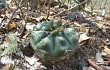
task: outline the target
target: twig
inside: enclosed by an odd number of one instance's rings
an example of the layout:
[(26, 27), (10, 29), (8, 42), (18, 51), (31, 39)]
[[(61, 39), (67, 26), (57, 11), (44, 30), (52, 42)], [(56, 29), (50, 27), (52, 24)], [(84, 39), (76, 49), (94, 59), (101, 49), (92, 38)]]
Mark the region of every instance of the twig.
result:
[(8, 21), (8, 26), (11, 24), (12, 20), (13, 17), (16, 12), (19, 8), (17, 6), (17, 8), (13, 13), (11, 17), (9, 23)]
[(47, 18), (46, 18), (47, 20), (50, 14), (50, 8), (51, 0), (49, 0), (48, 10), (47, 14)]
[(108, 43), (102, 39), (100, 40), (107, 46), (109, 46), (110, 44)]
[[(24, 25), (20, 35), (22, 37), (24, 35), (26, 24), (27, 26), (27, 20), (26, 22), (27, 17), (26, 20), (24, 16), (23, 17), (23, 12), (20, 6), (18, 5), (20, 4), (17, 4), (16, 0), (15, 3), (20, 10), (21, 10), (22, 18), (25, 22), (25, 25)], [(26, 1), (25, 3), (27, 3)]]
[(85, 3), (87, 2), (85, 1), (81, 3), (76, 6), (66, 10), (59, 13), (53, 16), (54, 17), (58, 16), (63, 13), (67, 11), (69, 11)]
[(92, 59), (88, 59), (88, 63), (94, 68), (97, 70), (110, 70), (110, 67), (102, 66), (98, 66), (94, 61), (93, 63)]
[(88, 63), (94, 68), (97, 70), (102, 70), (104, 69), (100, 66), (99, 66), (94, 62), (90, 59), (88, 59)]
[[(13, 17), (17, 10), (25, 4), (27, 2), (23, 3), (20, 7), (18, 4), (17, 8), (13, 13), (11, 17), (9, 23), (8, 21), (8, 26), (11, 24), (12, 20)], [(15, 0), (13, 1), (17, 2)]]
[(22, 18), (23, 19), (25, 20), (25, 17), (23, 16), (23, 12), (20, 6), (18, 5), (20, 4), (17, 4), (16, 0), (15, 3), (20, 10), (21, 10)]

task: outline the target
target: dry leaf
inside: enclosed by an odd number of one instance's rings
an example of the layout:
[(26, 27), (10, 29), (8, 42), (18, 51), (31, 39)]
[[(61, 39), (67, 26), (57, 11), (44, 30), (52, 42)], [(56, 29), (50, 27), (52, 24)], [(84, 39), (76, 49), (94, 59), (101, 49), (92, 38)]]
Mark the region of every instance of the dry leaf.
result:
[(79, 42), (80, 45), (84, 45), (89, 38), (90, 40), (90, 37), (89, 37), (84, 33), (80, 35)]
[(8, 25), (8, 31), (10, 31), (17, 27), (17, 24), (14, 22), (12, 22), (12, 23)]
[(106, 46), (104, 46), (104, 51), (105, 53), (110, 54), (110, 49)]

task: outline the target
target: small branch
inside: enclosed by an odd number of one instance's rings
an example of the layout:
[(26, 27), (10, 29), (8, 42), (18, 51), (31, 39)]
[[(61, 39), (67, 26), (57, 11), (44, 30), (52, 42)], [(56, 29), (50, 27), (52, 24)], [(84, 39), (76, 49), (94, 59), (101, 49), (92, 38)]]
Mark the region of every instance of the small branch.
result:
[(110, 44), (108, 43), (102, 39), (100, 40), (107, 46), (109, 46)]
[[(15, 3), (20, 10), (21, 10), (22, 18), (25, 22), (25, 25), (24, 25), (22, 30), (20, 34), (21, 37), (23, 37), (26, 30), (26, 28), (25, 28), (27, 24), (27, 23), (26, 19), (28, 18), (24, 18), (26, 17), (22, 14), (24, 13), (19, 5), (20, 4), (17, 4), (16, 0)], [(27, 3), (26, 1), (25, 3)]]
[(59, 13), (53, 16), (54, 17), (55, 17), (67, 11), (69, 11), (85, 3), (87, 2), (85, 1), (81, 3), (76, 6), (66, 10)]
[(12, 19), (14, 15), (19, 8), (17, 6), (17, 8), (13, 13), (11, 17), (9, 22), (8, 23), (9, 26), (12, 21)]
[(96, 64), (96, 63), (91, 60), (93, 59), (88, 59), (88, 63), (94, 68), (97, 70), (110, 70), (110, 67), (104, 66), (100, 66)]
[(102, 70), (104, 69), (100, 66), (99, 66), (94, 62), (90, 59), (88, 59), (89, 64), (94, 68), (97, 70)]
[(46, 18), (47, 20), (50, 14), (50, 5), (51, 7), (50, 3), (51, 5), (51, 0), (49, 0), (49, 2), (47, 14), (47, 18)]
[[(9, 23), (8, 21), (8, 25), (9, 27), (10, 23), (12, 23), (12, 19), (17, 10), (25, 4), (26, 2), (21, 5), (22, 6), (17, 5), (17, 8), (13, 13), (11, 17)], [(15, 0), (13, 1), (17, 2)]]

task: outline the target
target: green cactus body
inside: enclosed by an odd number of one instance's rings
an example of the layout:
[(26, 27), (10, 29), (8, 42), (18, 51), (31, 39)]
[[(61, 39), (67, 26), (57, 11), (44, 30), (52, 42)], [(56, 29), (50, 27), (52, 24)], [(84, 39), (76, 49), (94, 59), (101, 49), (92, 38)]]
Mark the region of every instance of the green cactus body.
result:
[(32, 32), (31, 39), (30, 37), (30, 42), (33, 48), (36, 52), (37, 54), (39, 53), (45, 56), (52, 57), (56, 57), (65, 55), (65, 51), (66, 52), (69, 50), (73, 51), (79, 48), (78, 40), (79, 38), (79, 33), (77, 33), (73, 27), (72, 28), (70, 24), (69, 26), (63, 25), (63, 23), (61, 21), (57, 20), (53, 20), (51, 21), (47, 21), (39, 23), (35, 26)]

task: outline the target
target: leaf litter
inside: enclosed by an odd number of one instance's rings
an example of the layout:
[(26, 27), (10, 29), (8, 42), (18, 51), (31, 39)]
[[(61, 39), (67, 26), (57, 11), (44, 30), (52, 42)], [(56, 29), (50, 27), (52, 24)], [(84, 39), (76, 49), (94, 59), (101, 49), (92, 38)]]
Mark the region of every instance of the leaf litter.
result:
[[(59, 7), (59, 3), (57, 1), (56, 4), (57, 6), (52, 7), (51, 5), (50, 9), (47, 9), (48, 2), (47, 5), (42, 5), (42, 4), (38, 6), (37, 11), (36, 10), (36, 9), (29, 10), (28, 7), (23, 5), (23, 6), (18, 4), (18, 2), (13, 0), (7, 0), (8, 5), (5, 7), (7, 7), (6, 10), (1, 11), (0, 12), (0, 55), (0, 69), (5, 70), (9, 69), (10, 70), (20, 70), (18, 69), (25, 70), (50, 70), (48, 69), (53, 70), (51, 69), (58, 70), (83, 70), (81, 69), (85, 70), (89, 69), (93, 70), (99, 68), (99, 70), (103, 70), (105, 69), (109, 70), (110, 68), (110, 44), (110, 24), (109, 16), (106, 16), (105, 11), (93, 12), (90, 13), (90, 14), (84, 11), (80, 11), (72, 12), (71, 11), (67, 9), (68, 5), (62, 6)], [(41, 22), (43, 21), (50, 20), (53, 19), (59, 19), (65, 22), (70, 22), (72, 26), (74, 26), (76, 30), (80, 33), (80, 37), (79, 42), (81, 48), (77, 51), (75, 55), (68, 60), (70, 61), (59, 62), (58, 65), (50, 64), (42, 62), (39, 59), (35, 54), (28, 40), (29, 40), (33, 27), (38, 23), (36, 22)], [(10, 35), (13, 37), (8, 39), (7, 38)], [(14, 40), (12, 40), (16, 38), (16, 37), (19, 39)], [(14, 42), (10, 43), (10, 41), (11, 40)], [(8, 53), (2, 53), (6, 51)], [(3, 13), (3, 11), (7, 12), (5, 13)], [(16, 36), (15, 38), (13, 35), (13, 34)], [(9, 47), (9, 51), (7, 50)], [(38, 7), (41, 6), (41, 8)], [(49, 14), (48, 11), (48, 10), (49, 10)], [(12, 43), (15, 42), (17, 43)], [(19, 48), (19, 52), (18, 50)]]

